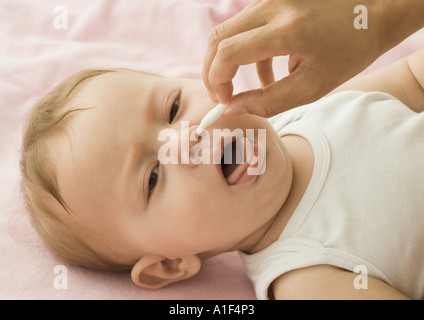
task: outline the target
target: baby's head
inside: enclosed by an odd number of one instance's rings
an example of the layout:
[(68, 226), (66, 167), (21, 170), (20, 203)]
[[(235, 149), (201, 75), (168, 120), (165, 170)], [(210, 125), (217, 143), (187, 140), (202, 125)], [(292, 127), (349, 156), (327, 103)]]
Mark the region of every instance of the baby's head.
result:
[[(202, 260), (220, 253), (236, 250), (254, 251), (265, 235), (288, 195), (291, 181), (291, 165), (280, 139), (267, 120), (251, 115), (223, 116), (206, 130), (210, 133), (211, 141), (202, 136), (197, 140), (185, 140), (184, 127), (187, 123), (187, 138), (195, 130), (203, 117), (213, 106), (201, 81), (173, 79), (126, 69), (84, 70), (70, 77), (39, 101), (29, 116), (24, 137), (21, 164), (23, 193), (35, 228), (46, 245), (54, 254), (69, 263), (102, 270), (129, 271), (134, 282), (141, 286), (155, 289), (198, 273)], [(195, 145), (208, 143), (201, 151), (210, 150), (210, 156), (224, 148), (224, 137), (217, 143), (212, 141), (212, 130), (228, 128), (230, 132), (240, 128), (245, 135), (248, 128), (255, 132), (266, 128), (266, 141), (263, 156), (258, 155), (258, 134), (251, 143), (255, 156), (266, 158), (266, 171), (250, 177), (234, 175), (230, 180), (227, 171), (221, 163), (184, 161)], [(165, 143), (178, 143), (178, 163), (165, 164), (159, 160), (160, 151)], [(166, 130), (174, 130), (178, 140), (164, 142), (159, 137)], [(240, 164), (235, 170), (243, 171)]]

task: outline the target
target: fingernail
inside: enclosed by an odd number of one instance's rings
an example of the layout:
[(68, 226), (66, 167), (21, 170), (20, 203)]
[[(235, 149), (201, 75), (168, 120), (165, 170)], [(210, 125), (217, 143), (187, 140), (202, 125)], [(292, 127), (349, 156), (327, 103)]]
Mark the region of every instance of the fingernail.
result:
[(210, 97), (211, 101), (217, 103), (218, 101), (217, 97), (216, 96), (216, 95), (209, 91), (208, 90), (209, 99)]
[(242, 107), (233, 107), (229, 105), (225, 110), (224, 113), (226, 115), (239, 115), (248, 113), (248, 110)]

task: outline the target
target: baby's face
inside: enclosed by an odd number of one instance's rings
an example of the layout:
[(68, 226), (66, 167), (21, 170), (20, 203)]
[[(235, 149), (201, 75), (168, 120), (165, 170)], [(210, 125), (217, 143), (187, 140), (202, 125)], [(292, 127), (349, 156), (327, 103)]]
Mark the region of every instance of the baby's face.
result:
[[(156, 254), (171, 258), (195, 254), (204, 257), (227, 251), (238, 249), (247, 251), (259, 241), (271, 224), (275, 215), (284, 203), (290, 188), (291, 174), (291, 165), (280, 139), (266, 120), (252, 115), (223, 116), (207, 129), (212, 140), (212, 129), (255, 129), (266, 129), (266, 169), (263, 174), (231, 184), (225, 178), (220, 165), (212, 162), (195, 164), (182, 161), (176, 164), (160, 164), (158, 153), (165, 142), (158, 139), (160, 133), (165, 129), (173, 129), (182, 141), (181, 126), (188, 123), (190, 133), (194, 130), (208, 111), (214, 107), (200, 81), (167, 78), (130, 71), (123, 71), (101, 75), (85, 83), (73, 99), (72, 106), (93, 108), (73, 114), (70, 124), (70, 143), (62, 143), (58, 148), (58, 178), (61, 195), (74, 214), (75, 223), (90, 235), (90, 244), (107, 256), (111, 251), (124, 262), (131, 263), (146, 254)], [(205, 143), (206, 139), (188, 142), (190, 149), (198, 143)], [(180, 160), (186, 156), (180, 149)], [(214, 146), (210, 142), (211, 156)]]

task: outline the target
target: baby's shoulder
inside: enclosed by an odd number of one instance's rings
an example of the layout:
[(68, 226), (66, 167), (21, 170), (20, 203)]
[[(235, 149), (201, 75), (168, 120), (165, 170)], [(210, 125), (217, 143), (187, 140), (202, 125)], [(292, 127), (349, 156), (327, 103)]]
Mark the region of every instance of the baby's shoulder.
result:
[(271, 288), (274, 299), (281, 300), (317, 300), (328, 299), (332, 300), (339, 299), (345, 300), (356, 299), (408, 299), (405, 296), (387, 284), (380, 280), (370, 276), (361, 274), (357, 274), (344, 269), (329, 265), (316, 265), (314, 266), (297, 269), (285, 273), (272, 282)]

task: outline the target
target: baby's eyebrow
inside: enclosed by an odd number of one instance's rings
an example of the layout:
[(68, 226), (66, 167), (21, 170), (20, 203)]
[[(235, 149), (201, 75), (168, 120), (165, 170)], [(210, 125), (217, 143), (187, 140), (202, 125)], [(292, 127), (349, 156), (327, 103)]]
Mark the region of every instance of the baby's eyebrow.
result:
[(164, 90), (162, 90), (162, 86), (165, 79), (166, 78), (161, 78), (161, 79), (154, 81), (153, 85), (149, 88), (145, 94), (146, 99), (145, 100), (146, 105), (144, 106), (145, 108), (145, 114), (147, 117), (151, 117), (156, 111), (158, 106), (160, 109), (160, 105), (155, 105), (158, 101), (162, 101), (159, 103), (163, 103), (163, 96)]

